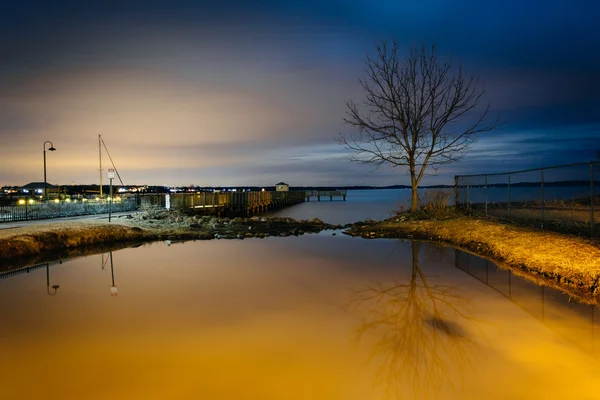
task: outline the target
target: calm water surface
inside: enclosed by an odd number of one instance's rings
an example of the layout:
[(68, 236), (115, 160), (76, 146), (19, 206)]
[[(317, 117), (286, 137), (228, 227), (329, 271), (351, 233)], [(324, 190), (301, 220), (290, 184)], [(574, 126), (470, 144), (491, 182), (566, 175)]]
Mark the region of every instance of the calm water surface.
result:
[(398, 210), (401, 206), (410, 208), (411, 191), (402, 189), (383, 189), (379, 190), (352, 190), (347, 193), (347, 202), (335, 197), (331, 202), (328, 197), (322, 197), (321, 202), (313, 198), (309, 201), (265, 214), (271, 216), (288, 217), (296, 219), (309, 219), (315, 217), (332, 224), (346, 224), (364, 220), (368, 218), (380, 220), (390, 218), (394, 210)]
[(570, 303), (561, 293), (529, 283), (486, 261), (450, 248), (408, 241), (359, 239), (325, 232), (319, 235), (234, 241), (202, 241), (168, 245), (162, 242), (125, 250), (56, 263), (0, 279), (0, 349), (3, 361), (0, 365), (1, 399), (354, 399), (600, 399), (600, 309)]

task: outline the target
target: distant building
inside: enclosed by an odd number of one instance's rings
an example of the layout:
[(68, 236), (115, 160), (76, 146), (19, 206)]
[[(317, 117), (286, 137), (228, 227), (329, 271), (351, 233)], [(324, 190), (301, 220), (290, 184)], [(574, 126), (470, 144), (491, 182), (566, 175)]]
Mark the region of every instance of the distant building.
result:
[[(26, 185), (25, 185), (20, 188), (22, 193), (26, 193), (32, 196), (43, 196), (44, 188), (44, 182), (32, 182)], [(47, 183), (48, 197), (53, 197), (58, 196), (59, 190), (58, 186)]]
[(289, 186), (287, 183), (283, 182), (280, 182), (276, 184), (276, 191), (289, 191)]

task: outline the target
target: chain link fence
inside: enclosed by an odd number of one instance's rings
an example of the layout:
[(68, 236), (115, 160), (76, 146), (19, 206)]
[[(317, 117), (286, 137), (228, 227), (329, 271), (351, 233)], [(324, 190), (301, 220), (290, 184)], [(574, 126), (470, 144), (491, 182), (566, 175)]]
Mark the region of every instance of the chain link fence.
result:
[(482, 215), (540, 228), (593, 237), (600, 236), (600, 189), (594, 180), (600, 177), (600, 162), (588, 162), (501, 173), (468, 175), (455, 175), (455, 203), (457, 207)]

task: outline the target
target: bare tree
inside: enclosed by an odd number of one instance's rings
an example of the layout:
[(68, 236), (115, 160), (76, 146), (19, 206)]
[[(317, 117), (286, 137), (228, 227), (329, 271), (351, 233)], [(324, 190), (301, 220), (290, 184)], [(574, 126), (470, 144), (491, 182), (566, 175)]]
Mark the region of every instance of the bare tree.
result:
[(395, 42), (390, 46), (384, 44), (377, 46), (377, 57), (366, 59), (366, 78), (360, 80), (365, 96), (362, 108), (351, 100), (346, 103), (347, 111), (344, 121), (358, 130), (355, 134), (340, 134), (338, 140), (351, 151), (350, 160), (358, 162), (372, 164), (377, 168), (386, 163), (394, 167), (408, 167), (412, 187), (411, 212), (418, 210), (418, 186), (428, 167), (437, 170), (438, 166), (458, 161), (470, 147), (477, 133), (489, 131), (497, 126), (497, 122), (486, 123), (489, 106), (479, 107), (485, 91), (476, 76), (465, 74), (460, 66), (453, 68), (451, 57), (439, 62), (433, 45), (429, 50), (424, 45), (419, 50), (413, 47), (408, 57), (401, 61), (398, 46)]

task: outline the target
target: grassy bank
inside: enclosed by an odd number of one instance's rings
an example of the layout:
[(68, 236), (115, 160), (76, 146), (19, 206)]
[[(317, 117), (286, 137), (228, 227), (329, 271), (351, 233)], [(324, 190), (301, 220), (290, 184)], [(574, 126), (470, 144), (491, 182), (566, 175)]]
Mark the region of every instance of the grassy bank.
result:
[(489, 258), (529, 277), (533, 277), (555, 287), (562, 289), (584, 301), (591, 303), (600, 303), (600, 246), (598, 242), (579, 237), (517, 226), (469, 216), (457, 216), (443, 220), (415, 220), (402, 215), (382, 222), (354, 225), (347, 233), (351, 235), (372, 238), (382, 237), (409, 238), (440, 241)]

